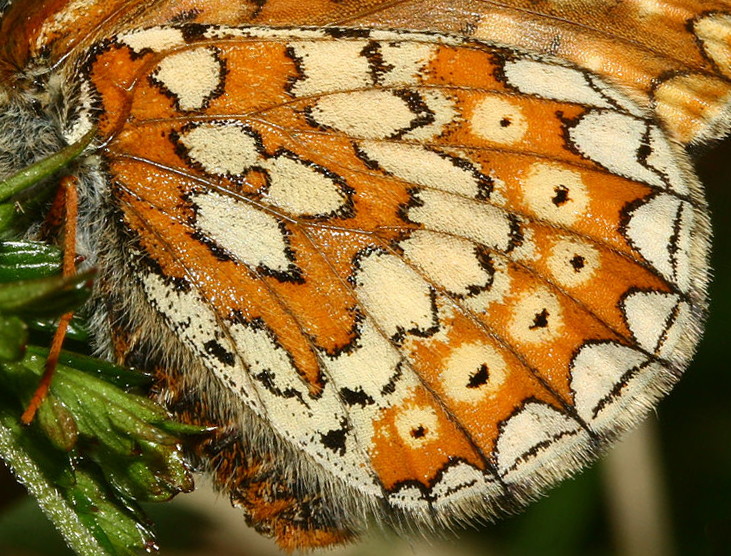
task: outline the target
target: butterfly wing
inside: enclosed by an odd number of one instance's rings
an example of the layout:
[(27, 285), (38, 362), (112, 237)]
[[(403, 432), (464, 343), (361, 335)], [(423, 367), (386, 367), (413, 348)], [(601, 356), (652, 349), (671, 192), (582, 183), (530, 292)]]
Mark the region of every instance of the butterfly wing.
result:
[[(150, 29), (119, 36), (99, 47), (79, 78), (92, 109), (79, 117), (73, 133), (82, 133), (98, 113), (106, 187), (100, 193), (105, 221), (88, 223), (97, 239), (103, 291), (113, 292), (112, 313), (122, 325), (128, 361), (140, 353), (170, 381), (168, 396), (204, 410), (194, 419), (226, 424), (216, 441), (218, 473), (250, 513), (266, 508), (272, 512), (252, 519), (287, 546), (311, 546), (339, 541), (362, 529), (365, 517), (430, 526), (457, 523), (518, 506), (557, 479), (571, 473), (640, 416), (677, 380), (693, 352), (704, 312), (709, 231), (704, 200), (684, 154), (638, 106), (590, 72), (504, 47), (452, 36), (371, 30), (187, 26)], [(263, 486), (282, 495), (276, 504), (249, 501)]]
[[(498, 4), (481, 0), (412, 0), (396, 3), (387, 0), (313, 1), (307, 3), (279, 0), (229, 2), (189, 0), (147, 2), (127, 0), (71, 2), (58, 0), (51, 2), (14, 2), (5, 14), (0, 31), (6, 38), (2, 58), (6, 74), (27, 66), (30, 60), (41, 58), (54, 63), (65, 58), (81, 58), (96, 41), (128, 29), (182, 21), (231, 25), (252, 24), (282, 26), (293, 25), (379, 27), (456, 33), (533, 52), (556, 56), (588, 69), (627, 91), (640, 106), (652, 108), (673, 138), (685, 144), (698, 144), (724, 137), (727, 131), (731, 70), (731, 14), (727, 3), (719, 0), (679, 5), (666, 1), (634, 0), (617, 4), (594, 0), (580, 3), (515, 0)], [(79, 31), (73, 34), (66, 33), (69, 20)]]

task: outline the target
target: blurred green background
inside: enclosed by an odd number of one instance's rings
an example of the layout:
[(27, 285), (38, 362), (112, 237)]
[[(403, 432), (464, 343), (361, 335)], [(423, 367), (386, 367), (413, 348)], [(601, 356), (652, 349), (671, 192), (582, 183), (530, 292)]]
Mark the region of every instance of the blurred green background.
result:
[[(643, 556), (731, 555), (731, 377), (729, 360), (731, 355), (731, 226), (731, 139), (701, 154), (697, 167), (713, 213), (714, 242), (713, 253), (714, 280), (711, 286), (711, 309), (707, 330), (694, 362), (670, 397), (661, 403), (652, 421), (658, 426), (654, 440), (659, 448), (659, 467), (650, 471), (661, 487), (661, 513), (667, 513), (666, 529), (660, 532), (665, 546), (652, 553), (645, 552)], [(461, 556), (476, 555), (517, 556), (635, 556), (620, 540), (618, 520), (611, 514), (606, 493), (616, 487), (607, 482), (606, 463), (602, 462), (572, 480), (566, 482), (521, 514), (484, 527), (428, 543), (400, 539), (375, 532), (369, 542), (344, 550), (348, 554), (386, 556), (391, 553), (419, 556), (438, 554)], [(161, 556), (258, 556), (278, 553), (271, 543), (247, 534), (243, 520), (223, 498), (201, 492), (180, 497), (173, 503), (149, 508), (158, 525)], [(0, 484), (0, 556), (65, 556), (70, 553), (33, 504), (5, 478)], [(618, 480), (631, 481), (636, 474), (631, 465)]]

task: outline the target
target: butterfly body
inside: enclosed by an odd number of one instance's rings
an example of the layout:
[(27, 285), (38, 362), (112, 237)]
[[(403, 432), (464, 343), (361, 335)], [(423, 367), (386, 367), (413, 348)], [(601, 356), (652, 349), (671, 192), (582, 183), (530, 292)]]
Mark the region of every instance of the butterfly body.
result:
[[(3, 174), (98, 127), (94, 149), (76, 168), (81, 184), (81, 250), (100, 271), (94, 306), (99, 344), (121, 361), (156, 371), (159, 398), (185, 421), (218, 427), (195, 454), (256, 527), (289, 548), (334, 544), (355, 537), (371, 519), (418, 529), (448, 526), (516, 509), (556, 480), (571, 474), (647, 411), (678, 380), (693, 353), (705, 311), (710, 232), (705, 201), (682, 145), (721, 133), (725, 76), (669, 16), (663, 19), (685, 54), (667, 62), (674, 47), (635, 34), (648, 23), (641, 17), (606, 32), (652, 53), (646, 61), (629, 51), (609, 68), (571, 45), (583, 16), (595, 30), (609, 19), (603, 2), (531, 13), (519, 2), (488, 10), (483, 3), (444, 3), (426, 12), (424, 3), (314, 2), (305, 7), (274, 0), (228, 9), (165, 1), (154, 10), (130, 1), (89, 13), (92, 23), (76, 36), (53, 35), (59, 21), (78, 13), (74, 3), (39, 2), (23, 19), (13, 3), (2, 24), (29, 40), (5, 44), (3, 102), (0, 123), (45, 132), (4, 158)], [(676, 80), (713, 82), (690, 123), (682, 116), (688, 105), (662, 102)], [(534, 32), (513, 36), (518, 13)], [(40, 102), (44, 117), (32, 116)]]

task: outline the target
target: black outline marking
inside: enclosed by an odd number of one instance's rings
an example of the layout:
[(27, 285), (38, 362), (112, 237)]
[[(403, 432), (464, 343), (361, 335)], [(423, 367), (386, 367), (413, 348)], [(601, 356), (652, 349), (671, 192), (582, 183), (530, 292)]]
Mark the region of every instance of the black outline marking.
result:
[(395, 89), (391, 91), (394, 96), (405, 102), (407, 107), (414, 117), (408, 127), (397, 131), (386, 137), (389, 139), (402, 139), (404, 135), (418, 129), (426, 127), (436, 122), (436, 116), (427, 103), (419, 91), (414, 88), (405, 88), (401, 89)]
[(373, 85), (381, 85), (383, 77), (395, 69), (396, 66), (386, 63), (383, 58), (382, 51), (382, 41), (378, 41), (370, 40), (360, 52), (360, 56), (364, 57), (368, 63), (369, 71)]
[(350, 27), (324, 27), (320, 29), (325, 35), (335, 39), (369, 39), (371, 35), (371, 29)]
[(199, 9), (196, 8), (180, 12), (170, 18), (169, 24), (173, 26), (187, 24), (192, 22), (197, 17), (203, 12)]
[[(401, 481), (397, 483), (390, 489), (385, 489), (390, 497), (398, 495), (400, 491), (410, 488), (416, 488), (421, 494), (421, 499), (431, 507), (433, 503), (445, 497), (432, 494), (433, 488), (442, 481), (443, 477), (451, 468), (461, 464), (467, 465), (474, 469), (485, 477), (485, 482), (493, 482), (499, 485), (503, 485), (499, 477), (492, 473), (489, 467), (484, 470), (480, 469), (472, 463), (463, 458), (450, 456), (445, 464), (434, 472), (427, 485), (418, 480), (412, 479)], [(475, 483), (473, 482), (464, 485), (456, 489), (452, 488), (447, 490), (448, 495), (459, 491), (463, 489), (472, 487)], [(484, 494), (481, 489), (480, 494)], [(500, 505), (496, 503), (496, 508)], [(394, 504), (389, 501), (392, 506)]]
[(339, 397), (347, 407), (350, 407), (358, 405), (362, 408), (375, 404), (375, 400), (365, 392), (360, 387), (354, 390), (346, 387), (344, 387), (339, 390)]
[(326, 433), (318, 432), (320, 436), (320, 442), (325, 448), (342, 457), (345, 456), (346, 452), (347, 441), (348, 435), (352, 429), (346, 418), (342, 418), (340, 422), (341, 428), (339, 429), (331, 430)]
[(286, 58), (290, 59), (295, 67), (296, 75), (290, 76), (287, 80), (284, 86), (284, 90), (290, 97), (297, 98), (294, 90), (298, 83), (302, 82), (308, 78), (305, 72), (305, 63), (303, 58), (296, 53), (295, 48), (291, 45), (287, 45), (284, 51), (284, 54)]
[(215, 339), (211, 339), (203, 344), (203, 351), (216, 359), (225, 366), (232, 367), (235, 365), (236, 359), (235, 354), (228, 351)]

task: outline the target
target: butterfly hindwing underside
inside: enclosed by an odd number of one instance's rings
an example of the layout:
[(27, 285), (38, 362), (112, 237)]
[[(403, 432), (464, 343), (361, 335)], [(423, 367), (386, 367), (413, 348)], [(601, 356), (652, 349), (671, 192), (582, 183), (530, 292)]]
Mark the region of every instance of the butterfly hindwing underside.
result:
[[(598, 62), (569, 48), (576, 36), (554, 21), (550, 6), (535, 14), (537, 37), (565, 36), (551, 47), (510, 38), (508, 20), (525, 7), (517, 0), (504, 9), (473, 11), (474, 21), (417, 17), (419, 2), (368, 12), (377, 2), (313, 2), (310, 10), (277, 0), (257, 3), (244, 18), (163, 4), (156, 16), (93, 20), (98, 32), (81, 36), (75, 63), (60, 70), (64, 85), (54, 90), (64, 108), (52, 122), (68, 143), (99, 127), (93, 150), (74, 170), (80, 181), (80, 251), (100, 269), (93, 309), (99, 343), (122, 362), (156, 371), (158, 398), (185, 422), (217, 427), (193, 454), (255, 527), (288, 548), (323, 546), (349, 540), (374, 520), (410, 530), (450, 526), (512, 511), (597, 456), (615, 437), (641, 418), (678, 381), (696, 346), (705, 314), (710, 230), (707, 207), (683, 145), (721, 134), (723, 65), (679, 56), (660, 79), (624, 83)], [(4, 65), (76, 48), (44, 27), (28, 25), (36, 45), (4, 53)], [(718, 84), (691, 121), (677, 115), (695, 106), (673, 88), (682, 72), (684, 86), (712, 80)], [(0, 121), (22, 122), (23, 100), (1, 90)], [(723, 19), (716, 17), (703, 36), (724, 37)], [(665, 51), (658, 47), (646, 75), (659, 70)], [(388, 29), (409, 16), (415, 30)], [(613, 31), (625, 41), (630, 25)]]
[[(347, 503), (353, 516), (402, 514), (426, 526), (474, 516), (519, 503), (589, 458), (620, 428), (635, 420), (674, 383), (686, 362), (702, 307), (707, 243), (703, 201), (682, 153), (627, 97), (592, 75), (569, 65), (474, 41), (439, 35), (378, 31), (242, 28), (189, 25), (148, 29), (117, 37), (99, 46), (81, 76), (98, 119), (109, 186), (101, 202), (118, 216), (99, 231), (101, 262), (116, 293), (156, 315), (131, 323), (144, 353), (159, 335), (147, 323), (158, 321), (173, 337), (163, 350), (196, 361), (184, 388), (209, 384), (209, 398), (251, 450), (269, 453), (274, 445), (286, 445), (282, 469), (303, 468), (309, 484), (288, 487), (323, 494), (325, 507)], [(81, 116), (72, 129), (81, 134), (91, 119)]]

